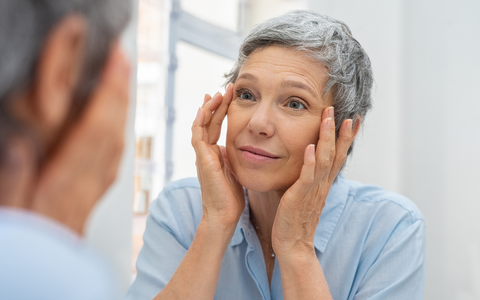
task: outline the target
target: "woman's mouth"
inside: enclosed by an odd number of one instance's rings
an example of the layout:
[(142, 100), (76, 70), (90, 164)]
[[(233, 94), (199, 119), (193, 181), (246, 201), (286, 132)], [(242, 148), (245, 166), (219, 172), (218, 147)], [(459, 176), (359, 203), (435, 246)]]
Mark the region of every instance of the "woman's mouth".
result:
[(270, 162), (275, 160), (279, 158), (279, 157), (262, 149), (257, 148), (250, 146), (244, 146), (239, 148), (241, 152), (244, 159), (248, 161), (259, 163), (266, 162)]

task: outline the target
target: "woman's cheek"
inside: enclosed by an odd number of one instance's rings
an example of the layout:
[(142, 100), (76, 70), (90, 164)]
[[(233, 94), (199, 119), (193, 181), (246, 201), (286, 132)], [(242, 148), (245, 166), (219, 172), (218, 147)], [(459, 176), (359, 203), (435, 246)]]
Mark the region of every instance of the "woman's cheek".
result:
[(304, 145), (303, 151), (309, 144), (317, 144), (319, 139), (320, 128), (321, 122), (320, 118), (310, 116), (294, 124), (289, 125), (293, 128), (297, 128), (296, 140), (295, 144), (300, 145)]
[(242, 129), (242, 127), (246, 126), (245, 123), (248, 118), (248, 112), (243, 109), (244, 108), (237, 106), (236, 101), (231, 103), (227, 112), (228, 127), (227, 128), (227, 138), (229, 134), (230, 135), (235, 135), (239, 133)]

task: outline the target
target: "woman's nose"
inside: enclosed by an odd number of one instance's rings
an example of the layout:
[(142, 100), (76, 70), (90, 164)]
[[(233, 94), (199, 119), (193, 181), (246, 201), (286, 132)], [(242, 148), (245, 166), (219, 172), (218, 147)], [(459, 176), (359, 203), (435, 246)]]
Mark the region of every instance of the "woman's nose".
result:
[(274, 126), (272, 118), (272, 113), (271, 108), (265, 102), (258, 105), (253, 114), (247, 126), (248, 130), (253, 134), (267, 137), (271, 137), (274, 133)]

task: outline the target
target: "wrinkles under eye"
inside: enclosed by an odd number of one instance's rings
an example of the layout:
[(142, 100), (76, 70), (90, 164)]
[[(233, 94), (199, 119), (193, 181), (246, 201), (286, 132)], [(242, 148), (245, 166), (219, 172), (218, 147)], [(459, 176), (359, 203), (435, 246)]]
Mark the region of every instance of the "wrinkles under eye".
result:
[(287, 107), (294, 109), (304, 109), (306, 108), (304, 104), (299, 101), (294, 100), (287, 102)]

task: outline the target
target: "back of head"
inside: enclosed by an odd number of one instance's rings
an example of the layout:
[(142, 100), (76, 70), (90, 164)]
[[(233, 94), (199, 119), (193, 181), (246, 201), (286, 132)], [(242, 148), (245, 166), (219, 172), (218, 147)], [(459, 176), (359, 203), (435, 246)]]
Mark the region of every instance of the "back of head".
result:
[[(83, 16), (86, 20), (88, 27), (88, 34), (85, 49), (81, 77), (72, 100), (72, 107), (71, 116), (77, 116), (97, 82), (112, 42), (121, 32), (128, 21), (131, 5), (129, 0), (1, 0), (0, 5), (0, 145), (4, 145), (9, 137), (29, 130), (10, 113), (9, 107), (15, 94), (25, 90), (32, 85), (36, 72), (39, 56), (49, 34), (57, 23), (69, 15), (76, 14)], [(0, 146), (0, 159), (2, 155), (3, 146)]]

